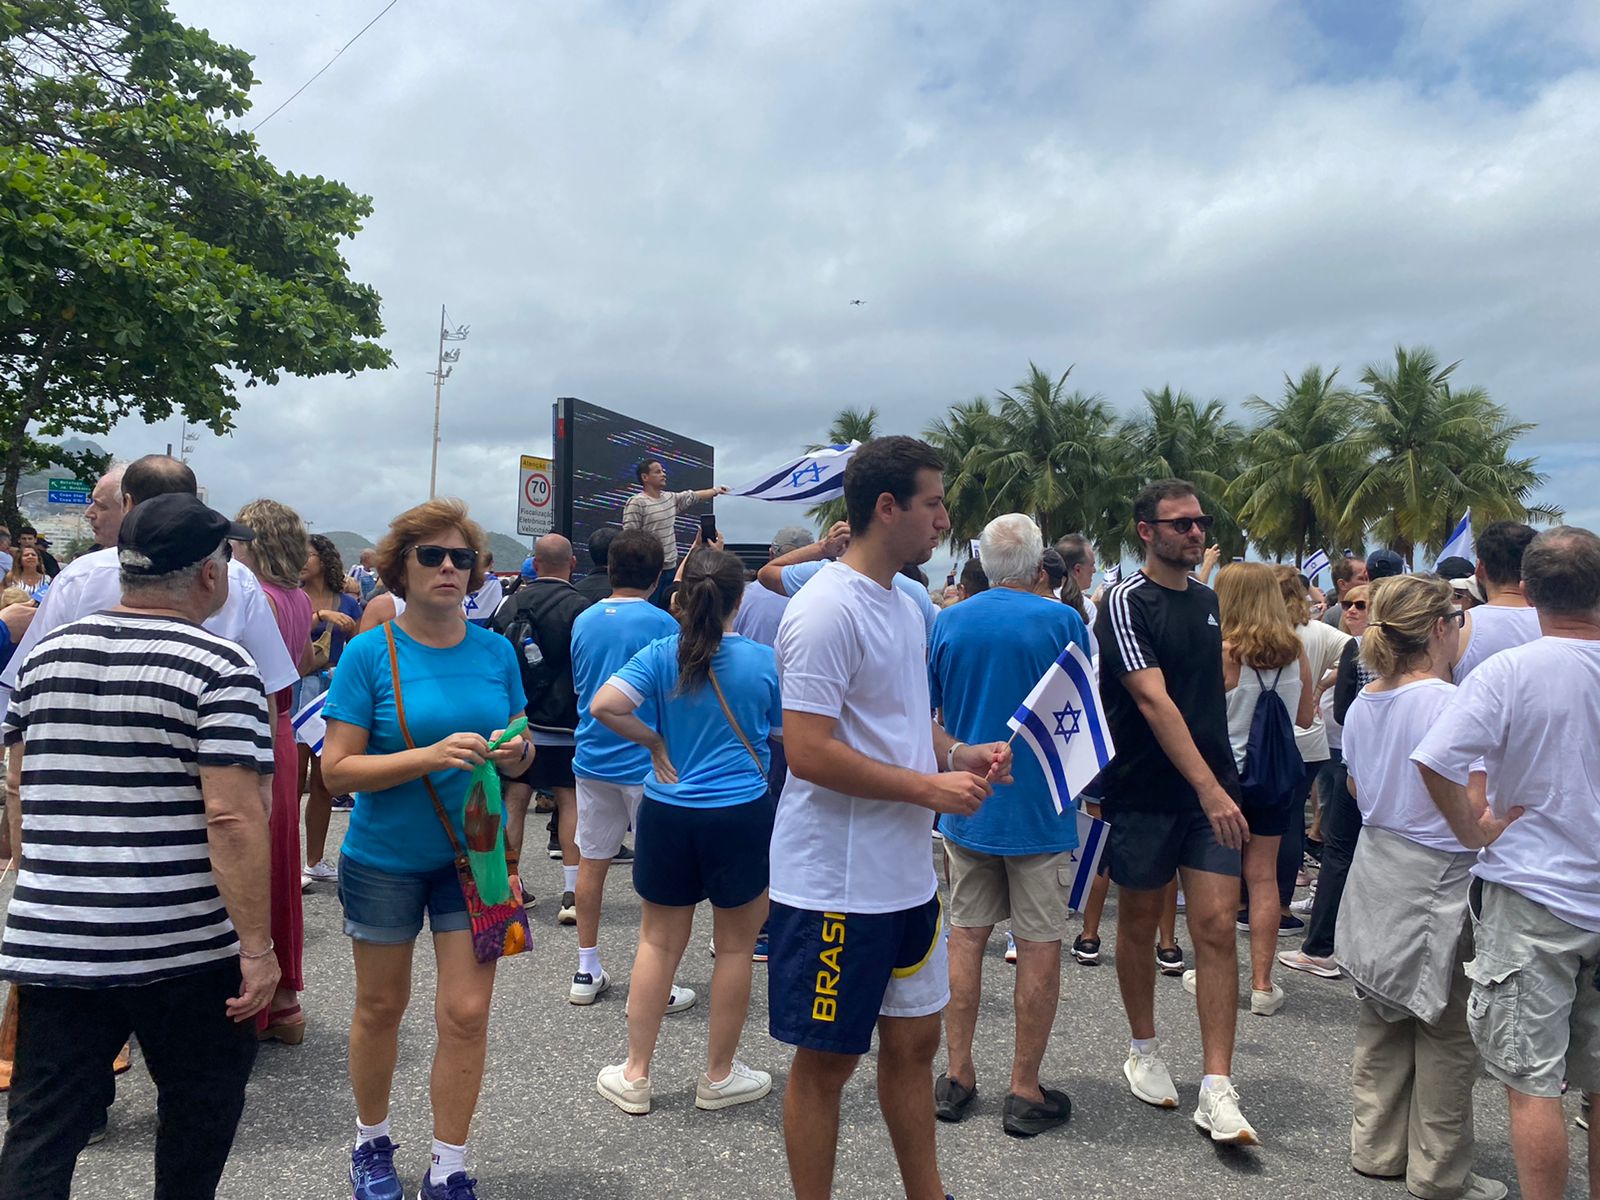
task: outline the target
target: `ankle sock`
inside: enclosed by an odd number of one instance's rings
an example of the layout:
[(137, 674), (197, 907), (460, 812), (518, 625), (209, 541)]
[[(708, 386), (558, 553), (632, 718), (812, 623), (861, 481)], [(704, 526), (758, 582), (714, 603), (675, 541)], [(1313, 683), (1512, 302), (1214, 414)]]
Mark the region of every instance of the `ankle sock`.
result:
[(563, 866), (563, 871), (564, 883), (563, 890), (567, 892), (575, 892), (579, 869), (577, 866)]
[(1143, 1055), (1149, 1054), (1155, 1051), (1157, 1047), (1157, 1039), (1153, 1038), (1145, 1039), (1132, 1038), (1130, 1042), (1130, 1051)]
[(602, 971), (601, 962), (597, 947), (580, 947), (578, 951), (578, 974), (586, 973), (590, 975), (591, 979), (598, 980)]
[(368, 1126), (361, 1123), (358, 1117), (357, 1128), (356, 1148), (383, 1137), (391, 1137), (389, 1119), (386, 1117), (376, 1125)]
[(455, 1145), (443, 1142), (436, 1138), (432, 1141), (431, 1162), (429, 1178), (433, 1184), (444, 1184), (451, 1174), (465, 1170), (465, 1144)]
[(1201, 1083), (1202, 1091), (1219, 1090), (1231, 1086), (1231, 1077), (1226, 1075), (1214, 1075), (1208, 1074), (1203, 1076)]

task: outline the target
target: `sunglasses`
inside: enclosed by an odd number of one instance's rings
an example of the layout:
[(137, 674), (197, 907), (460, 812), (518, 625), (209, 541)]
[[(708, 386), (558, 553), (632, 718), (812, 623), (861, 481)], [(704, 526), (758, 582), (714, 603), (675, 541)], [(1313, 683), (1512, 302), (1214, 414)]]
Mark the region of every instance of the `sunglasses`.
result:
[(471, 548), (457, 547), (448, 548), (430, 544), (419, 544), (412, 548), (419, 565), (429, 569), (435, 569), (441, 566), (447, 556), (452, 564), (458, 571), (469, 572), (475, 566), (478, 556), (477, 551)]
[(1459, 628), (1464, 626), (1466, 611), (1462, 608), (1451, 608), (1446, 615), (1446, 619), (1454, 621), (1455, 625)]
[(1368, 601), (1364, 600), (1345, 601), (1345, 607), (1354, 611), (1365, 612), (1368, 607)]
[(1182, 517), (1170, 519), (1153, 519), (1147, 523), (1154, 524), (1170, 524), (1176, 533), (1181, 535), (1186, 534), (1193, 528), (1197, 526), (1204, 532), (1208, 532), (1214, 525), (1215, 517), (1211, 515), (1203, 515), (1198, 517)]

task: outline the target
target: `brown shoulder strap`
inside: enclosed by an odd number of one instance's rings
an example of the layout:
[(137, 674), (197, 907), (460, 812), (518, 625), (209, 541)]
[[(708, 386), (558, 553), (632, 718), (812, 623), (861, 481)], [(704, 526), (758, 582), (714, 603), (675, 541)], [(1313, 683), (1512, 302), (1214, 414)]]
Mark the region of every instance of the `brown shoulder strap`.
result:
[[(397, 649), (393, 631), (393, 621), (387, 621), (382, 624), (386, 635), (392, 683), (400, 732), (408, 748), (416, 749), (406, 721), (398, 662)], [(422, 777), (422, 781), (431, 799), (437, 815), (458, 858), (462, 857), (464, 852), (429, 776), (426, 772)]]
[(714, 669), (708, 666), (708, 678), (728, 722), (749, 754), (759, 773), (765, 778), (766, 773), (756, 752), (734, 716), (717, 679)]

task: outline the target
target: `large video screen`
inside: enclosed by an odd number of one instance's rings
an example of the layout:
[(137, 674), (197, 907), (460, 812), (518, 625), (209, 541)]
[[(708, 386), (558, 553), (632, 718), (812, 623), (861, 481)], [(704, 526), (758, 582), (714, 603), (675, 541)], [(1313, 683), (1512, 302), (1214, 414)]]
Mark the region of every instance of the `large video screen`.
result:
[[(640, 490), (634, 470), (644, 457), (658, 457), (666, 467), (668, 491), (710, 488), (714, 481), (714, 448), (688, 437), (572, 397), (562, 397), (554, 405), (554, 451), (559, 529), (572, 539), (581, 572), (592, 569), (586, 543), (593, 532), (606, 525), (620, 527), (626, 499)], [(700, 504), (677, 519), (677, 536), (680, 556), (687, 552), (698, 529), (698, 512), (709, 511), (709, 504)]]

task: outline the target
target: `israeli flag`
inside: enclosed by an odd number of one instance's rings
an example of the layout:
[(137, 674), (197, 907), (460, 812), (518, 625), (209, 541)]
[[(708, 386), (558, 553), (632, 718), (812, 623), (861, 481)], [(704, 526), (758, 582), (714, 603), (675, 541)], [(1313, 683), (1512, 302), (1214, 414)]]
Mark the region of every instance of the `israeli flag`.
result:
[(1078, 849), (1072, 854), (1075, 861), (1075, 872), (1068, 899), (1068, 907), (1070, 911), (1082, 912), (1105, 852), (1109, 829), (1106, 821), (1094, 818), (1080, 809), (1077, 814)]
[(1058, 813), (1065, 813), (1075, 798), (1111, 760), (1115, 752), (1110, 731), (1104, 719), (1090, 661), (1075, 643), (1069, 643), (1007, 723), (1011, 730), (1022, 737), (1038, 759)]
[(1119, 562), (1106, 569), (1104, 573), (1102, 587), (1109, 588), (1120, 582), (1122, 569)]
[(732, 490), (731, 494), (770, 501), (814, 503), (842, 497), (845, 468), (859, 445), (859, 440), (848, 444), (827, 447), (792, 461), (771, 474)]
[(1469, 507), (1454, 528), (1435, 562), (1451, 556), (1458, 556), (1476, 563), (1476, 553), (1471, 521), (1471, 511)]
[(321, 756), (326, 733), (326, 724), (323, 715), (323, 709), (328, 693), (324, 691), (293, 715), (291, 724), (296, 742), (309, 747), (313, 755)]
[(1318, 575), (1330, 567), (1330, 559), (1325, 551), (1319, 549), (1306, 560), (1301, 569), (1303, 574), (1314, 583)]

